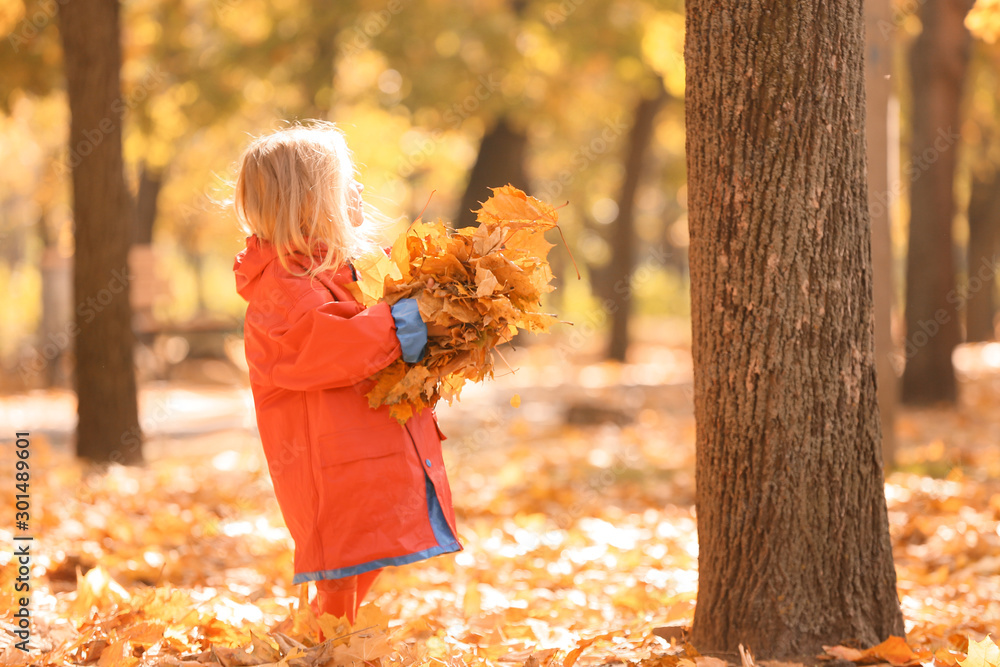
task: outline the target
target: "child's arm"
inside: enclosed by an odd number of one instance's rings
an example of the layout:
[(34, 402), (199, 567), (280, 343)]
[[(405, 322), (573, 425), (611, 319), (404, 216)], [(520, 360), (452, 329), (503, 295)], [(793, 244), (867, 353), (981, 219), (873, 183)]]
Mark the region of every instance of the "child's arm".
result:
[[(398, 358), (402, 351), (396, 328), (397, 322), (388, 304), (382, 303), (360, 311), (355, 302), (327, 302), (314, 291), (304, 297), (290, 309), (278, 307), (275, 300), (270, 302), (271, 308), (259, 307), (247, 311), (247, 327), (258, 343), (247, 347), (248, 363), (274, 385), (290, 389), (304, 391), (349, 386), (366, 379)], [(407, 317), (408, 322), (400, 321), (401, 330), (412, 330), (416, 323)]]

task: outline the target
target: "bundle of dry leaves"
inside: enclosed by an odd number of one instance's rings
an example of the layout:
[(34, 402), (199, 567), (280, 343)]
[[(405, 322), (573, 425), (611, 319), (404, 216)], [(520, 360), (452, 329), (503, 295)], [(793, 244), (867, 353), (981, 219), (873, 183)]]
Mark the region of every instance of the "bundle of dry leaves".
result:
[[(553, 277), (546, 257), (551, 246), (543, 233), (557, 225), (557, 212), (550, 206), (510, 185), (493, 189), (493, 194), (477, 212), (478, 227), (452, 231), (440, 220), (434, 223), (416, 222), (393, 243), (390, 255), (374, 254), (354, 262), (359, 279), (348, 286), (358, 301), (369, 307), (380, 301), (392, 304), (404, 298), (416, 298), (421, 316), (431, 330), (427, 354), (418, 364), (408, 364), (400, 359), (373, 376), (377, 383), (367, 395), (372, 408), (390, 405), (392, 415), (402, 423), (417, 411), (434, 405), (441, 397), (453, 402), (467, 381), (479, 381), (492, 376), (495, 348), (523, 330), (546, 333), (556, 317), (541, 312), (541, 295), (554, 289), (550, 284)], [(447, 335), (432, 335), (437, 331), (447, 331)]]

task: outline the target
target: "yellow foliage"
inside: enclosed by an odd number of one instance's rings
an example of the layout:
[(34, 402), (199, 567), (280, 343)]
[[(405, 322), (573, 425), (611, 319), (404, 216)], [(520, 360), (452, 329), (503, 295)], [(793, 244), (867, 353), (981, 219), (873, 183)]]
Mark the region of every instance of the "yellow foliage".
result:
[(965, 22), (966, 26), (974, 36), (990, 44), (995, 44), (1000, 36), (1000, 0), (977, 0), (975, 4), (966, 17)]
[(645, 33), (642, 39), (643, 54), (652, 67), (662, 78), (667, 91), (675, 97), (683, 97), (685, 84), (684, 47), (685, 26), (683, 14), (674, 12), (657, 12), (645, 23)]
[(0, 4), (0, 30), (4, 34), (9, 35), (13, 34), (25, 19), (25, 3), (13, 0), (3, 0)]

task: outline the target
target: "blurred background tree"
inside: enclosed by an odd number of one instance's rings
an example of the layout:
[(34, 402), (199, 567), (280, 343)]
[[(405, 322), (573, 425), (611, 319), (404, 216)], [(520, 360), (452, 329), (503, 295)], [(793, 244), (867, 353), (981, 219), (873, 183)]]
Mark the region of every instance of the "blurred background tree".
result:
[(122, 102), (120, 78), (122, 62), (118, 0), (83, 0), (59, 6), (59, 23), (64, 55), (70, 113), (69, 158), (57, 168), (71, 173), (74, 228), (73, 297), (73, 322), (61, 333), (73, 339), (78, 416), (76, 451), (79, 456), (101, 462), (138, 463), (143, 460), (133, 353), (135, 338), (131, 325), (129, 251), (129, 232), (134, 216), (123, 173), (122, 128), (125, 106)]
[(968, 237), (966, 248), (966, 339), (971, 342), (996, 340), (998, 300), (996, 276), (1000, 254), (1000, 133), (997, 123), (1000, 112), (1000, 101), (996, 92), (1000, 87), (1000, 43), (1000, 2), (984, 2), (976, 5), (968, 16), (966, 23), (977, 38), (973, 45), (967, 101), (967, 118), (962, 131), (967, 134), (969, 146), (969, 179), (967, 207)]
[(905, 315), (907, 342), (907, 361), (902, 380), (902, 401), (912, 404), (954, 403), (957, 397), (957, 385), (951, 355), (961, 340), (959, 316), (950, 305), (956, 294), (956, 273), (952, 239), (956, 206), (954, 189), (959, 149), (958, 144), (962, 102), (972, 37), (963, 23), (973, 0), (932, 0), (920, 5), (919, 18), (922, 28), (911, 48), (909, 60), (913, 101), (911, 115), (911, 159), (907, 168), (912, 180), (920, 179), (919, 186), (910, 189), (910, 217), (907, 259)]

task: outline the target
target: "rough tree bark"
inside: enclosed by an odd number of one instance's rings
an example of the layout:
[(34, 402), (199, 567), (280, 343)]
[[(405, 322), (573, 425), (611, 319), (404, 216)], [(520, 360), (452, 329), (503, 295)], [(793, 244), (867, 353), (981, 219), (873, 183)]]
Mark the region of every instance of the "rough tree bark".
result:
[(614, 288), (609, 291), (609, 297), (614, 304), (611, 316), (610, 336), (607, 353), (609, 359), (625, 362), (629, 341), (629, 321), (632, 303), (630, 282), (635, 263), (636, 248), (635, 217), (635, 200), (647, 153), (655, 128), (654, 123), (657, 113), (668, 96), (661, 81), (658, 85), (658, 94), (652, 97), (642, 97), (636, 105), (624, 163), (624, 177), (618, 197), (618, 216), (614, 223), (611, 244), (612, 255), (607, 273)]
[(865, 87), (866, 93), (866, 135), (867, 143), (869, 203), (872, 233), (873, 286), (875, 310), (875, 341), (879, 407), (881, 419), (883, 463), (887, 468), (895, 463), (895, 417), (899, 393), (899, 384), (893, 361), (895, 349), (891, 328), (894, 299), (893, 258), (891, 232), (891, 214), (898, 192), (890, 183), (898, 183), (898, 134), (890, 130), (898, 125), (890, 116), (890, 101), (893, 96), (892, 69), (893, 44), (896, 32), (893, 22), (893, 10), (889, 0), (866, 0), (864, 4), (866, 31)]
[(997, 271), (1000, 266), (1000, 173), (992, 164), (985, 164), (981, 172), (973, 174), (968, 210), (969, 234), (967, 253), (968, 277), (966, 308), (966, 339), (970, 342), (992, 341), (996, 338), (996, 316), (997, 312), (996, 293)]
[(460, 209), (456, 218), (456, 227), (468, 227), (476, 224), (474, 212), (491, 194), (489, 187), (498, 187), (509, 183), (525, 191), (529, 190), (525, 166), (527, 136), (523, 130), (512, 126), (505, 117), (501, 117), (491, 129), (483, 136), (477, 158), (470, 175), (468, 183), (460, 204)]
[(845, 0), (822, 3), (790, 3), (777, 0), (690, 0), (686, 5), (686, 118), (697, 462), (697, 505), (699, 548), (699, 588), (692, 640), (700, 651), (735, 652), (741, 642), (761, 658), (813, 657), (822, 646), (851, 638), (868, 645), (903, 631), (884, 499), (874, 353), (872, 275), (865, 169), (862, 4)]
[(910, 66), (913, 99), (911, 153), (908, 170), (911, 183), (909, 241), (906, 272), (905, 345), (906, 364), (902, 379), (901, 398), (905, 404), (922, 405), (956, 401), (957, 387), (951, 353), (961, 341), (959, 317), (955, 309), (956, 277), (953, 255), (952, 224), (954, 213), (954, 178), (960, 122), (959, 109), (969, 56), (971, 38), (963, 20), (973, 4), (971, 0), (928, 0), (920, 5), (919, 14), (923, 29), (912, 46)]
[(127, 259), (132, 227), (132, 212), (123, 174), (121, 124), (126, 107), (120, 95), (121, 56), (118, 0), (76, 0), (58, 5), (71, 116), (69, 161), (71, 166), (75, 236), (74, 272), (76, 383), (78, 400), (77, 455), (91, 460), (135, 463), (142, 460), (141, 433), (138, 420)]

